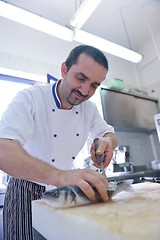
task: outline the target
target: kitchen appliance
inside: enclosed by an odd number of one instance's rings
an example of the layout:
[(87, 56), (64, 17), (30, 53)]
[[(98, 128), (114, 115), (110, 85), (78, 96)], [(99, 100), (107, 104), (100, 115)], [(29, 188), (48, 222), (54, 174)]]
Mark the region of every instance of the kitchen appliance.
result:
[(156, 170), (160, 170), (160, 161), (158, 160), (154, 160), (150, 162), (151, 169)]
[(160, 113), (155, 115), (154, 114), (154, 118), (156, 127), (157, 133), (159, 140), (160, 143)]
[[(154, 119), (157, 133), (159, 141), (160, 143), (160, 113), (155, 115), (154, 114)], [(150, 164), (152, 169), (155, 170), (160, 170), (160, 159), (154, 159)]]
[(113, 159), (112, 157), (113, 168), (113, 172), (133, 172), (133, 165), (131, 161), (130, 152), (130, 146), (126, 145), (121, 145), (123, 146), (119, 146), (114, 150)]

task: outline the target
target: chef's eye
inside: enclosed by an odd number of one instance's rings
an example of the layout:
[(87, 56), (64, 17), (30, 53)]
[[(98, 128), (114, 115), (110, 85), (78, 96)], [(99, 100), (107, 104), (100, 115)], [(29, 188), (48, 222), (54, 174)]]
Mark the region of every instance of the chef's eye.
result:
[(98, 85), (97, 84), (93, 84), (92, 87), (92, 88), (97, 89)]
[(77, 76), (77, 79), (80, 81), (84, 81), (85, 79), (83, 77)]

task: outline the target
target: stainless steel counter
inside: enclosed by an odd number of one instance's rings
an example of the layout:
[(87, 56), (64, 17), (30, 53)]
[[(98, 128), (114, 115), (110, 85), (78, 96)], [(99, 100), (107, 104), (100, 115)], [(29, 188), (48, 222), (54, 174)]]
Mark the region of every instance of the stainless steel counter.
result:
[(120, 181), (118, 180), (134, 179), (135, 184), (136, 183), (141, 182), (140, 178), (145, 177), (160, 177), (160, 170), (144, 170), (146, 171), (132, 172), (116, 172), (111, 175), (108, 176), (108, 181), (116, 180)]

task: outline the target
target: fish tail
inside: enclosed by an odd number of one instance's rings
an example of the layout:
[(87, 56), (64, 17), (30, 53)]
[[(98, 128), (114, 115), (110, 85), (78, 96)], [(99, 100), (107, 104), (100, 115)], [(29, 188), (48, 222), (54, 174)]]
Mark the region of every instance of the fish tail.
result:
[(124, 191), (130, 192), (134, 192), (133, 187), (132, 188), (131, 183), (132, 185), (134, 180), (132, 179), (126, 179), (128, 180), (124, 180), (123, 183), (123, 187)]
[[(131, 185), (132, 184), (134, 180), (132, 179), (127, 179), (129, 180), (125, 180), (120, 182), (115, 183), (115, 187), (114, 184), (113, 184), (112, 188), (107, 189), (109, 199), (110, 198), (111, 198), (118, 194), (119, 193), (123, 191), (132, 192), (134, 191)], [(116, 188), (116, 189), (113, 188), (117, 187)]]

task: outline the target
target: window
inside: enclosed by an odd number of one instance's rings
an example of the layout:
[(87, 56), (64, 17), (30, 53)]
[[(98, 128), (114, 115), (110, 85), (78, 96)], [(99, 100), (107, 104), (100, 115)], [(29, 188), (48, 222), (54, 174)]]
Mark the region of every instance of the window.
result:
[(7, 107), (8, 105), (17, 93), (18, 92), (35, 84), (35, 81), (24, 79), (14, 77), (3, 75), (0, 74), (0, 118)]

